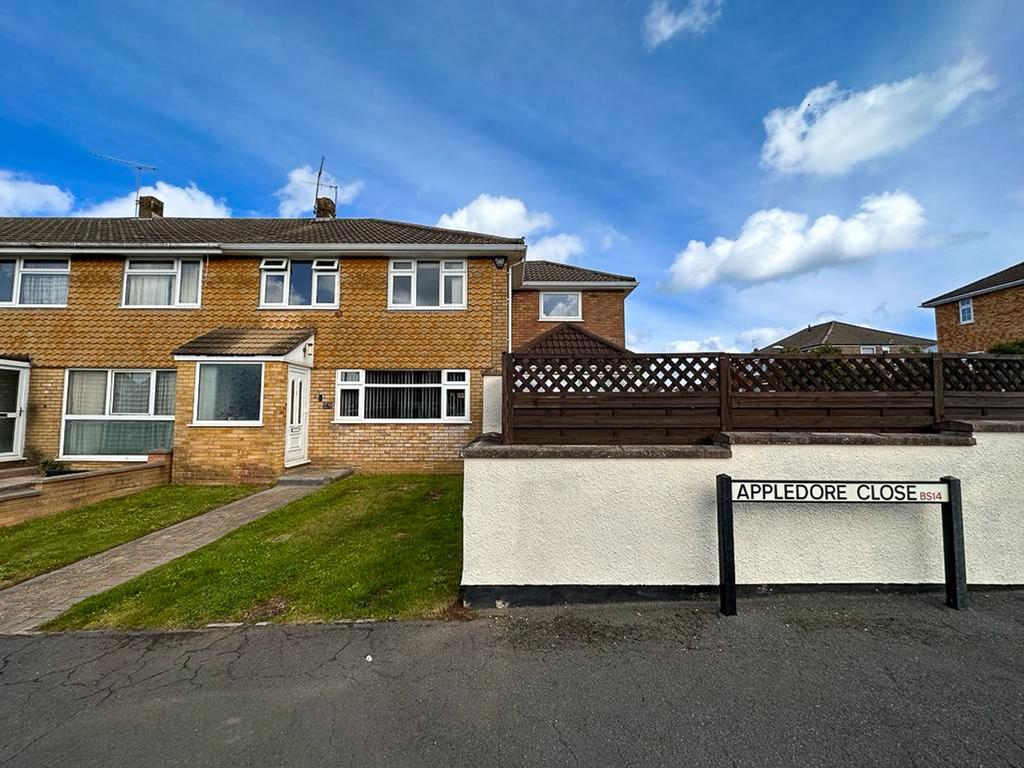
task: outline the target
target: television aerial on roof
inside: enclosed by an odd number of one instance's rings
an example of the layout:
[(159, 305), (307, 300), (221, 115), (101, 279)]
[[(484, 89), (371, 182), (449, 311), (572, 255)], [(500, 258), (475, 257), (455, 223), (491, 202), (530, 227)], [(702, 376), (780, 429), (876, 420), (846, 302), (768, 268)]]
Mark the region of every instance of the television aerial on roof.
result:
[(332, 189), (334, 193), (333, 198), (336, 207), (337, 203), (339, 185), (322, 182), (322, 177), (324, 170), (325, 156), (322, 156), (321, 160), (315, 181), (303, 179), (298, 180), (305, 184), (315, 185), (316, 188), (314, 196), (314, 215), (316, 210), (316, 199), (319, 198), (319, 191), (321, 187), (328, 189)]
[(137, 218), (139, 211), (139, 201), (141, 186), (141, 180), (143, 172), (155, 172), (159, 169), (154, 166), (130, 160), (123, 159), (98, 153), (93, 152), (92, 155), (99, 158), (129, 166), (135, 169), (136, 175), (135, 209), (134, 214)]

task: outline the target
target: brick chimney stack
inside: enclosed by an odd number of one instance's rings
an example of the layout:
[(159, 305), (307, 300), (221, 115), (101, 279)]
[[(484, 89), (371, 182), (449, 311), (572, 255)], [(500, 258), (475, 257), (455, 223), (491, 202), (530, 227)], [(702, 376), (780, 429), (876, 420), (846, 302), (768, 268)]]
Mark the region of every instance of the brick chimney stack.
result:
[(336, 207), (335, 203), (331, 198), (325, 197), (317, 197), (315, 205), (315, 215), (317, 219), (336, 218)]
[(139, 197), (138, 204), (138, 218), (162, 218), (164, 214), (164, 203), (159, 199), (153, 196), (145, 195)]

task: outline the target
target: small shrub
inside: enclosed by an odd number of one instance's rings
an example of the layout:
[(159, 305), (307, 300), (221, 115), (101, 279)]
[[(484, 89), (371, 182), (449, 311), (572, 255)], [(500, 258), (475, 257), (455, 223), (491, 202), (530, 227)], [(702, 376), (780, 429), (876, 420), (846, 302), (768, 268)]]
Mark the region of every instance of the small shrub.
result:
[(68, 474), (68, 469), (67, 464), (54, 458), (47, 458), (40, 461), (39, 467), (41, 474), (45, 477), (49, 477), (57, 475)]
[(1024, 339), (1019, 339), (1014, 341), (1002, 342), (992, 345), (987, 351), (992, 354), (1024, 354)]

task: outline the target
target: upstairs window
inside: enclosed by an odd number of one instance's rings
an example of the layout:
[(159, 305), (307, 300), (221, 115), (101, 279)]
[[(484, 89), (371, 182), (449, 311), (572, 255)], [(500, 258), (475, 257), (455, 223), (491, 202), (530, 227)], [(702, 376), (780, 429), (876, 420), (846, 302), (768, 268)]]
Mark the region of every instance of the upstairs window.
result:
[(549, 321), (582, 321), (581, 293), (577, 292), (542, 292), (539, 299), (540, 303), (540, 320)]
[(323, 259), (309, 260), (270, 258), (261, 261), (261, 308), (279, 308), (302, 307), (334, 309), (338, 307), (339, 263), (337, 259)]
[(972, 297), (959, 300), (959, 320), (960, 324), (974, 323), (973, 301)]
[(871, 355), (876, 354), (876, 346), (860, 346), (860, 354), (866, 354)]
[(184, 307), (198, 307), (200, 303), (201, 277), (201, 261), (197, 259), (132, 259), (126, 261), (123, 306), (138, 308)]
[(0, 257), (0, 306), (51, 307), (63, 307), (67, 305), (70, 266), (69, 259), (4, 258)]
[(347, 422), (469, 422), (468, 407), (469, 372), (465, 370), (341, 370), (336, 373), (336, 420)]
[(465, 260), (407, 260), (395, 259), (389, 263), (389, 307), (393, 309), (461, 309), (466, 307), (466, 284), (467, 264)]

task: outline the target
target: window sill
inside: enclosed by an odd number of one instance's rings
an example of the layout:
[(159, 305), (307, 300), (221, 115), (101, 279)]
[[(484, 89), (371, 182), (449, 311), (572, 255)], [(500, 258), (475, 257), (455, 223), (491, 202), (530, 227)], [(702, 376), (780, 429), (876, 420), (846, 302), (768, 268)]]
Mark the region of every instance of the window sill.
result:
[(261, 311), (294, 311), (298, 312), (317, 311), (338, 311), (340, 307), (337, 305), (330, 306), (326, 305), (291, 305), (287, 306), (269, 305), (260, 305), (256, 308)]
[(538, 322), (583, 322), (583, 317), (544, 317), (542, 316), (538, 318)]
[(959, 325), (969, 325), (974, 324), (975, 320), (966, 321), (962, 321), (962, 319), (959, 323)]
[(40, 304), (19, 304), (5, 303), (0, 305), (0, 309), (47, 309), (51, 310), (58, 309), (67, 309), (69, 305), (65, 304), (58, 305)]
[(96, 462), (139, 462), (143, 463), (148, 461), (148, 455), (58, 455), (56, 460), (63, 461)]
[(343, 419), (334, 418), (331, 423), (335, 424), (350, 425), (357, 425), (361, 424), (372, 425), (415, 424), (452, 425), (468, 425), (472, 423), (472, 419), (447, 419), (443, 420), (433, 419)]
[(407, 306), (400, 306), (388, 305), (387, 309), (390, 311), (409, 312), (417, 312), (460, 311), (464, 311), (468, 308), (466, 305), (454, 306), (431, 307)]
[(259, 428), (263, 426), (263, 422), (243, 421), (209, 421), (199, 422), (193, 421), (188, 424), (189, 427), (206, 428), (206, 427), (221, 428)]
[(124, 310), (197, 310), (202, 309), (202, 305), (126, 305), (122, 304), (117, 308)]

